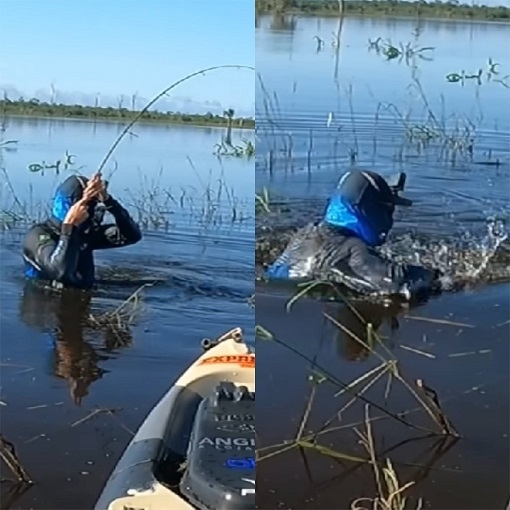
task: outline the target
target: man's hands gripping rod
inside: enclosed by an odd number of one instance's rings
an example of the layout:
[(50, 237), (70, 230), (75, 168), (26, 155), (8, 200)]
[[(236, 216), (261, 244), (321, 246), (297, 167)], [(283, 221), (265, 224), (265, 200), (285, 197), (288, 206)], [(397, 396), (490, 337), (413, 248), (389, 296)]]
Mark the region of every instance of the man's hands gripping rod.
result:
[(91, 200), (97, 200), (104, 203), (109, 197), (106, 187), (107, 187), (105, 181), (103, 181), (100, 173), (96, 173), (88, 182), (84, 189), (82, 197), (79, 201), (72, 205), (65, 218), (63, 223), (75, 226), (77, 226), (86, 221), (89, 216), (89, 212), (88, 205)]

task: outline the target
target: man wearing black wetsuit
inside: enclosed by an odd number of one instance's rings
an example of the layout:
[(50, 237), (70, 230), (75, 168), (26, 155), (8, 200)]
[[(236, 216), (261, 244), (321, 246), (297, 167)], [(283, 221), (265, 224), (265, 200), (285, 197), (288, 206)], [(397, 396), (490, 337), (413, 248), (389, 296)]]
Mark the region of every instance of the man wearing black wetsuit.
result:
[(322, 220), (308, 225), (296, 232), (284, 251), (268, 269), (266, 273), (270, 279), (298, 280), (314, 278), (338, 282), (360, 294), (386, 296), (400, 296), (409, 300), (415, 295), (429, 292), (438, 286), (438, 272), (420, 266), (400, 265), (382, 257), (375, 249), (384, 243), (393, 225), (393, 217), (396, 206), (410, 206), (412, 202), (398, 194), (405, 186), (405, 174), (400, 174), (399, 182), (391, 187), (382, 176), (374, 172), (352, 170), (343, 175), (329, 200)]
[[(58, 188), (53, 200), (51, 218), (32, 227), (26, 235), (23, 248), (23, 256), (25, 263), (25, 276), (30, 279), (39, 279), (49, 281), (52, 285), (85, 289), (89, 289), (94, 285), (95, 277), (94, 250), (120, 247), (134, 244), (140, 241), (142, 236), (139, 228), (129, 214), (106, 190), (105, 183), (97, 173), (92, 179), (74, 175), (66, 179)], [(105, 210), (115, 218), (115, 224), (101, 225)], [(103, 208), (98, 207), (99, 202), (103, 203)]]

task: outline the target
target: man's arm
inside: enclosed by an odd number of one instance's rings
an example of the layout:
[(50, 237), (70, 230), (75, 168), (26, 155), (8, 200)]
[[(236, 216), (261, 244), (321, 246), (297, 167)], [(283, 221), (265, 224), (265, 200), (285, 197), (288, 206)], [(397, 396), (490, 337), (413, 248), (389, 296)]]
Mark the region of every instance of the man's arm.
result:
[(310, 224), (298, 230), (290, 239), (285, 249), (271, 266), (266, 270), (266, 275), (271, 279), (285, 279), (298, 280), (308, 278), (313, 274), (314, 262), (317, 252), (320, 248), (321, 244), (321, 239), (319, 235), (315, 224)]
[(422, 267), (397, 264), (386, 260), (370, 249), (358, 239), (353, 239), (349, 248), (349, 256), (347, 260), (349, 267), (352, 272), (351, 281), (359, 286), (361, 291), (386, 295), (398, 295), (410, 299), (420, 293), (431, 292), (438, 283), (438, 272)]
[(353, 280), (360, 284), (361, 288), (366, 292), (387, 295), (401, 295), (409, 298), (409, 292), (406, 288), (405, 281), (405, 274), (403, 266), (386, 261), (371, 250), (361, 241), (357, 239), (350, 239), (349, 256), (347, 260), (348, 265), (352, 272)]
[(110, 196), (104, 202), (107, 211), (111, 213), (115, 220), (116, 224), (102, 225), (91, 233), (89, 244), (90, 248), (94, 250), (121, 247), (135, 244), (141, 240), (142, 236), (139, 226), (132, 218), (126, 209), (119, 204), (115, 199)]
[(33, 265), (47, 278), (53, 280), (60, 282), (64, 281), (72, 277), (76, 271), (80, 252), (80, 240), (77, 228), (69, 224), (63, 224), (61, 232), (58, 241), (54, 240), (50, 235), (40, 228), (33, 228), (27, 235), (25, 240), (23, 252), (26, 260)]

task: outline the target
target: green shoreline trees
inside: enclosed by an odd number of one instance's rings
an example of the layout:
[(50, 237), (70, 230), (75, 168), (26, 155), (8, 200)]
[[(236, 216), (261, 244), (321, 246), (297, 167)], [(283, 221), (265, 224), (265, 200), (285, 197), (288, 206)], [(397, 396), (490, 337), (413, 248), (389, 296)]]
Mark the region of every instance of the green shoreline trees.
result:
[[(343, 5), (343, 15), (374, 17), (383, 16), (406, 17), (417, 17), (446, 19), (500, 21), (510, 21), (510, 8), (503, 6), (472, 5), (460, 3), (456, 0), (451, 0), (447, 2), (421, 0), (417, 1), (401, 0), (344, 0)], [(256, 0), (256, 14), (300, 14), (318, 16), (328, 16), (335, 17), (339, 15), (340, 0)]]
[[(65, 118), (91, 120), (131, 121), (140, 111), (123, 108), (60, 104), (53, 104), (41, 102), (36, 99), (26, 100), (19, 98), (18, 100), (0, 99), (0, 117), (16, 116), (31, 117)], [(255, 118), (235, 118), (233, 109), (229, 109), (221, 116), (210, 113), (202, 114), (194, 114), (174, 112), (146, 111), (141, 117), (141, 121), (149, 122), (210, 127), (225, 127), (231, 129), (255, 129)]]

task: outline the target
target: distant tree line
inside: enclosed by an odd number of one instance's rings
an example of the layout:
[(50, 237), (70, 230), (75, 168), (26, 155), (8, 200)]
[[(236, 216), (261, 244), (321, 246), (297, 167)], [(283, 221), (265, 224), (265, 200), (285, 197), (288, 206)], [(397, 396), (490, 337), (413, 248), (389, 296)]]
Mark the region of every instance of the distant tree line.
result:
[[(139, 111), (123, 108), (60, 104), (54, 104), (40, 101), (34, 98), (27, 100), (20, 98), (14, 101), (4, 97), (0, 102), (0, 117), (10, 116), (51, 117), (99, 120), (108, 120), (129, 121), (138, 115)], [(207, 126), (232, 128), (255, 129), (255, 118), (235, 118), (233, 109), (229, 109), (224, 112), (223, 116), (210, 113), (202, 114), (192, 114), (175, 112), (145, 111), (140, 120), (155, 122)]]
[[(343, 5), (343, 14), (348, 15), (381, 16), (394, 16), (413, 17), (418, 16), (434, 18), (459, 19), (473, 19), (493, 21), (510, 19), (510, 8), (503, 6), (469, 5), (453, 0), (446, 2), (421, 0), (417, 1), (401, 0), (344, 0)], [(275, 14), (296, 13), (321, 16), (338, 16), (340, 11), (340, 0), (256, 0), (256, 13), (261, 14), (271, 13)]]

